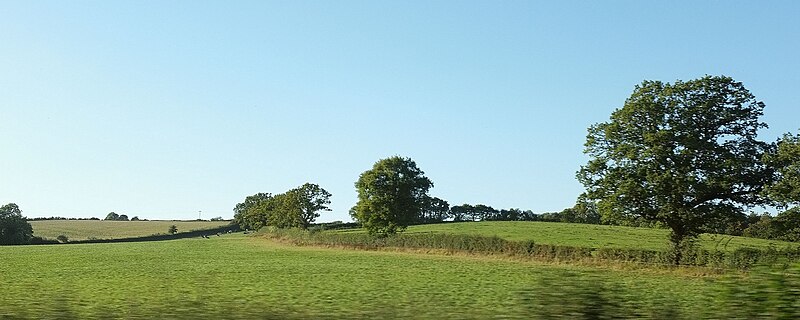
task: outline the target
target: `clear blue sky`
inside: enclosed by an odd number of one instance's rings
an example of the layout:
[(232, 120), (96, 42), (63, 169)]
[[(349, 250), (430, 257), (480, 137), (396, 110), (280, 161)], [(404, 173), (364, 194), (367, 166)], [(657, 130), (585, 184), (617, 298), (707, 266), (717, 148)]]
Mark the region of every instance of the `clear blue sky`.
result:
[(332, 212), (323, 214), (320, 221), (349, 220), (348, 209), (356, 203), (355, 179), (379, 159), (395, 155), (412, 157), (435, 184), (432, 194), (454, 203), (483, 203), (498, 208), (516, 207), (541, 212), (571, 207), (582, 188), (573, 176), (587, 158), (581, 153), (588, 125), (607, 120), (642, 80), (689, 80), (708, 74), (733, 76), (767, 104), (764, 120), (772, 127), (761, 135), (770, 142), (783, 133), (800, 129), (800, 1), (314, 1), (0, 1), (0, 204), (16, 202), (27, 216), (103, 217), (110, 211), (152, 219), (192, 219), (202, 210), (204, 218), (232, 216), (232, 206), (257, 191), (279, 193), (309, 181), (333, 192)]

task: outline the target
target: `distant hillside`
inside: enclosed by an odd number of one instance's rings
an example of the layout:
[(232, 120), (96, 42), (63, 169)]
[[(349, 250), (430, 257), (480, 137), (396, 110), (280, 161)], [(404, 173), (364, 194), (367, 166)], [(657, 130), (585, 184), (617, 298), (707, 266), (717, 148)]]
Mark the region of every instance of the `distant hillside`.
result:
[[(664, 229), (643, 228), (601, 225), (546, 222), (492, 221), (486, 222), (466, 222), (433, 224), (412, 226), (407, 229), (406, 233), (446, 233), (496, 236), (509, 240), (532, 240), (537, 243), (597, 248), (635, 248), (653, 250), (666, 250), (669, 244), (667, 238), (669, 231)], [(782, 248), (789, 246), (800, 246), (800, 244), (781, 241), (711, 234), (703, 234), (700, 238), (700, 244), (704, 249), (711, 250), (716, 249), (730, 251), (743, 247), (764, 248), (771, 246)], [(361, 229), (350, 229), (337, 232), (365, 232)]]
[(156, 234), (166, 234), (171, 225), (176, 225), (179, 233), (195, 230), (215, 228), (229, 224), (229, 221), (122, 221), (84, 220), (45, 220), (43, 221), (30, 221), (34, 231), (34, 235), (51, 239), (54, 239), (60, 235), (65, 235), (71, 240), (104, 239), (114, 239), (145, 236)]

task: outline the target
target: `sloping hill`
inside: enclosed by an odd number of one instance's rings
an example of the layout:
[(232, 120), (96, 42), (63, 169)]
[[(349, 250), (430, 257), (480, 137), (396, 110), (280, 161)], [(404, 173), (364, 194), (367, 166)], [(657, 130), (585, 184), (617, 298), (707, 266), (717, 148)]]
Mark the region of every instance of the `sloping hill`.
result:
[(215, 228), (229, 224), (229, 221), (171, 221), (167, 220), (149, 221), (115, 221), (93, 220), (42, 220), (38, 221), (30, 221), (34, 231), (34, 235), (51, 239), (54, 239), (60, 235), (65, 235), (71, 240), (104, 239), (116, 239), (146, 236), (156, 234), (166, 234), (171, 225), (176, 225), (179, 233), (196, 230)]
[[(487, 222), (467, 222), (434, 224), (410, 226), (405, 233), (445, 233), (496, 236), (512, 241), (532, 240), (536, 243), (596, 248), (634, 248), (652, 250), (666, 250), (669, 244), (667, 237), (670, 230), (660, 229), (566, 223), (541, 222), (501, 221), (489, 221)], [(741, 247), (764, 248), (772, 246), (776, 248), (795, 247), (800, 244), (781, 241), (723, 235), (703, 234), (699, 242), (702, 248), (709, 250), (731, 251)], [(351, 229), (338, 232), (365, 232), (361, 229)]]

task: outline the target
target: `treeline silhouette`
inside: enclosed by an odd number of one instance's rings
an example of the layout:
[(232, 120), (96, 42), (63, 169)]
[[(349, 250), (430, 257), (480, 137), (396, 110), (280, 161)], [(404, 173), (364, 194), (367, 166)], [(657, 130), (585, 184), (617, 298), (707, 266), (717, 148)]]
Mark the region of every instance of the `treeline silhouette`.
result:
[[(424, 211), (415, 219), (414, 224), (425, 224), (455, 222), (484, 221), (531, 221), (594, 224), (628, 226), (632, 227), (667, 228), (667, 226), (659, 222), (642, 219), (603, 219), (595, 204), (585, 200), (581, 197), (575, 206), (556, 212), (535, 213), (530, 210), (524, 210), (516, 208), (504, 209), (496, 209), (490, 206), (482, 204), (465, 204), (453, 206), (449, 206), (446, 201), (442, 201), (434, 208)], [(709, 224), (708, 229), (711, 233), (795, 242), (800, 241), (800, 208), (795, 207), (775, 215), (752, 213), (748, 215), (730, 216), (725, 220), (715, 221)], [(336, 225), (337, 228), (348, 227)]]
[(37, 221), (56, 220), (100, 220), (100, 219), (96, 217), (86, 218), (71, 218), (52, 216), (54, 217), (41, 217), (27, 218), (28, 221)]

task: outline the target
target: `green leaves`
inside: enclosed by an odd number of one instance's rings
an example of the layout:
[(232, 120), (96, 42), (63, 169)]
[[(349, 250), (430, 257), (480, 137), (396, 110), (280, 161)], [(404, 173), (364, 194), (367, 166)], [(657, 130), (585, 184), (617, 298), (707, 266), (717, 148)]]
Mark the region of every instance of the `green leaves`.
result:
[(274, 196), (270, 193), (260, 193), (247, 197), (244, 202), (236, 205), (234, 209), (234, 220), (243, 228), (256, 230), (268, 225), (283, 228), (289, 228), (296, 227), (306, 229), (320, 215), (319, 211), (330, 211), (329, 207), (331, 194), (317, 184), (305, 183), (304, 185)]
[(784, 205), (792, 203), (800, 203), (800, 134), (794, 135), (786, 134), (777, 142), (777, 146), (773, 152), (767, 153), (764, 157), (765, 162), (776, 171), (776, 181), (765, 188), (765, 194), (775, 201)]
[(591, 159), (577, 174), (579, 180), (587, 189), (587, 197), (598, 201), (598, 209), (606, 220), (638, 218), (662, 222), (671, 227), (678, 240), (701, 233), (706, 225), (720, 219), (743, 214), (742, 206), (766, 203), (766, 199), (760, 195), (761, 188), (773, 178), (772, 171), (762, 161), (762, 157), (772, 146), (757, 140), (757, 130), (767, 126), (758, 120), (763, 112), (764, 104), (756, 99), (742, 84), (724, 76), (708, 77), (672, 84), (646, 80), (636, 88), (623, 107), (613, 112), (609, 121), (590, 126), (584, 151)]
[(352, 216), (366, 228), (371, 234), (384, 235), (393, 234), (404, 229), (421, 215), (428, 202), (427, 193), (433, 184), (416, 165), (414, 161), (409, 158), (395, 156), (375, 162), (372, 169), (362, 173), (355, 185), (358, 192), (358, 202), (351, 212)]
[(21, 211), (17, 205), (13, 203), (10, 203), (0, 207), (0, 245), (10, 245), (27, 244), (33, 236), (32, 226), (27, 221), (21, 214)]

